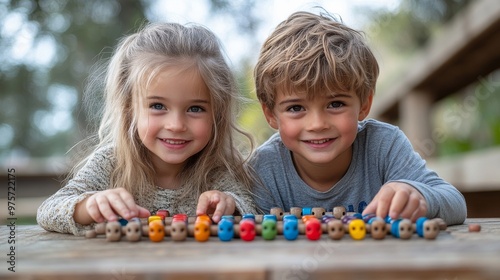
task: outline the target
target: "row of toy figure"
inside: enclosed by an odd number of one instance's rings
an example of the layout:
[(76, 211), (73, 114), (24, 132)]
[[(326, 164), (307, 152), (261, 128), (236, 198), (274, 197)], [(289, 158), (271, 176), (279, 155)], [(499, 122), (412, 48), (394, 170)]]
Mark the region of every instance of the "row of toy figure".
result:
[(176, 214), (171, 218), (167, 210), (159, 210), (156, 215), (149, 217), (147, 223), (135, 218), (129, 221), (123, 220), (98, 224), (95, 229), (87, 232), (87, 237), (94, 237), (99, 234), (105, 234), (108, 241), (119, 241), (124, 235), (128, 241), (139, 241), (144, 236), (155, 242), (163, 241), (166, 236), (170, 236), (173, 241), (183, 241), (192, 236), (196, 241), (203, 242), (209, 240), (210, 236), (218, 236), (220, 241), (229, 241), (236, 237), (244, 241), (253, 241), (256, 236), (260, 236), (265, 240), (273, 240), (278, 235), (283, 235), (286, 240), (295, 240), (300, 235), (304, 235), (310, 240), (318, 240), (325, 232), (332, 240), (340, 240), (348, 233), (353, 240), (363, 240), (368, 233), (374, 239), (384, 239), (387, 234), (402, 239), (410, 239), (414, 233), (426, 239), (435, 239), (441, 230), (446, 229), (446, 224), (440, 219), (428, 219), (422, 216), (414, 223), (407, 219), (381, 219), (372, 214), (363, 216), (358, 213), (346, 213), (345, 207), (335, 207), (332, 212), (327, 212), (322, 208), (299, 208), (293, 207), (289, 213), (285, 213), (279, 208), (271, 208), (271, 214), (265, 215), (246, 214), (242, 216), (223, 216), (219, 223), (214, 224), (208, 215), (202, 215), (195, 217), (189, 217), (184, 214)]

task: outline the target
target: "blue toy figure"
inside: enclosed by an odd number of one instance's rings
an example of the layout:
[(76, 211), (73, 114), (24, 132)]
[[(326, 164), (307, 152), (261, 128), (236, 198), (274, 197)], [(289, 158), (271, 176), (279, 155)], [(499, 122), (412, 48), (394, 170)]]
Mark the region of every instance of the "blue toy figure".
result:
[(296, 217), (292, 215), (288, 215), (284, 217), (283, 224), (283, 233), (284, 237), (288, 240), (296, 240), (299, 234), (298, 227), (298, 221)]
[(234, 232), (233, 223), (231, 219), (221, 219), (218, 224), (218, 236), (221, 241), (231, 241), (234, 236)]

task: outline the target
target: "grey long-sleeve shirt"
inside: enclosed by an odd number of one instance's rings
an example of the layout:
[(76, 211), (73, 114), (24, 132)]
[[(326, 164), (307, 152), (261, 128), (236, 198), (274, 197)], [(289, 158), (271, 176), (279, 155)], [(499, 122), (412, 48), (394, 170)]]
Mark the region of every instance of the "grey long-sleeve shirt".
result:
[(358, 133), (353, 145), (353, 154), (351, 163), (344, 177), (328, 190), (324, 192), (317, 191), (307, 185), (299, 176), (294, 166), (290, 151), (284, 146), (278, 133), (274, 135), (257, 149), (252, 160), (253, 167), (266, 188), (258, 187), (254, 190), (257, 205), (267, 214), (272, 207), (279, 207), (286, 211), (293, 207), (323, 207), (328, 211), (337, 206), (344, 206), (349, 212), (362, 212), (384, 184), (395, 181), (404, 182), (416, 188), (424, 197), (427, 203), (428, 211), (426, 217), (431, 218), (440, 217), (449, 225), (463, 223), (466, 217), (466, 204), (463, 195), (453, 186), (442, 179), (433, 171), (427, 168), (424, 160), (413, 149), (409, 141), (402, 131), (397, 127), (374, 120), (366, 120), (358, 123)]
[[(105, 148), (96, 151), (81, 170), (62, 188), (42, 203), (37, 212), (37, 221), (41, 227), (49, 231), (55, 231), (65, 233), (72, 233), (76, 235), (83, 235), (86, 229), (90, 229), (94, 225), (82, 226), (74, 221), (73, 216), (76, 204), (96, 192), (105, 190), (109, 188), (110, 176), (114, 166), (115, 162), (112, 148)], [(150, 186), (140, 198), (135, 198), (137, 204), (149, 210), (153, 216), (158, 209), (165, 209), (169, 210), (171, 214), (184, 213), (190, 216), (195, 216), (198, 198), (194, 194), (190, 194), (181, 199), (182, 189), (174, 189), (176, 190), (165, 189), (155, 186)], [(240, 213), (255, 213), (256, 209), (250, 193), (244, 190), (243, 186), (225, 173), (221, 173), (210, 189), (218, 190), (232, 196), (234, 198), (236, 206)]]

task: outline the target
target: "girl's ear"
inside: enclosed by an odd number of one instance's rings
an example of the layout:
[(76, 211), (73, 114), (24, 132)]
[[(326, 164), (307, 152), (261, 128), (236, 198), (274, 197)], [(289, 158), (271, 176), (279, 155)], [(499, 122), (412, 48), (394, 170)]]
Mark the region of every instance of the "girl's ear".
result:
[(272, 128), (277, 130), (278, 128), (277, 121), (275, 116), (272, 110), (269, 108), (263, 103), (261, 103), (262, 109), (265, 117), (268, 123)]
[(368, 115), (370, 111), (372, 105), (373, 97), (373, 92), (372, 90), (368, 97), (365, 101), (363, 105), (362, 103), (361, 106), (360, 111), (358, 117), (358, 121), (361, 121), (365, 119)]

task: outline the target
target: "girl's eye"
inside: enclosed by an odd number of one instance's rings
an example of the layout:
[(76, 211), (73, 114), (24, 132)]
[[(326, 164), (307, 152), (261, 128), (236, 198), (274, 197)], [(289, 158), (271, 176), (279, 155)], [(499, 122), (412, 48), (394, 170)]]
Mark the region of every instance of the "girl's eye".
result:
[(299, 105), (294, 105), (289, 107), (288, 106), (287, 111), (294, 112), (298, 112), (303, 110), (303, 107)]
[(345, 104), (341, 102), (335, 101), (331, 103), (330, 103), (329, 107), (332, 108), (340, 108), (344, 106)]
[(202, 107), (198, 106), (193, 106), (189, 108), (188, 111), (188, 112), (192, 112), (197, 113), (205, 111)]
[(163, 110), (165, 108), (162, 104), (158, 103), (153, 103), (155, 104), (151, 104), (150, 107), (151, 109), (158, 110)]

